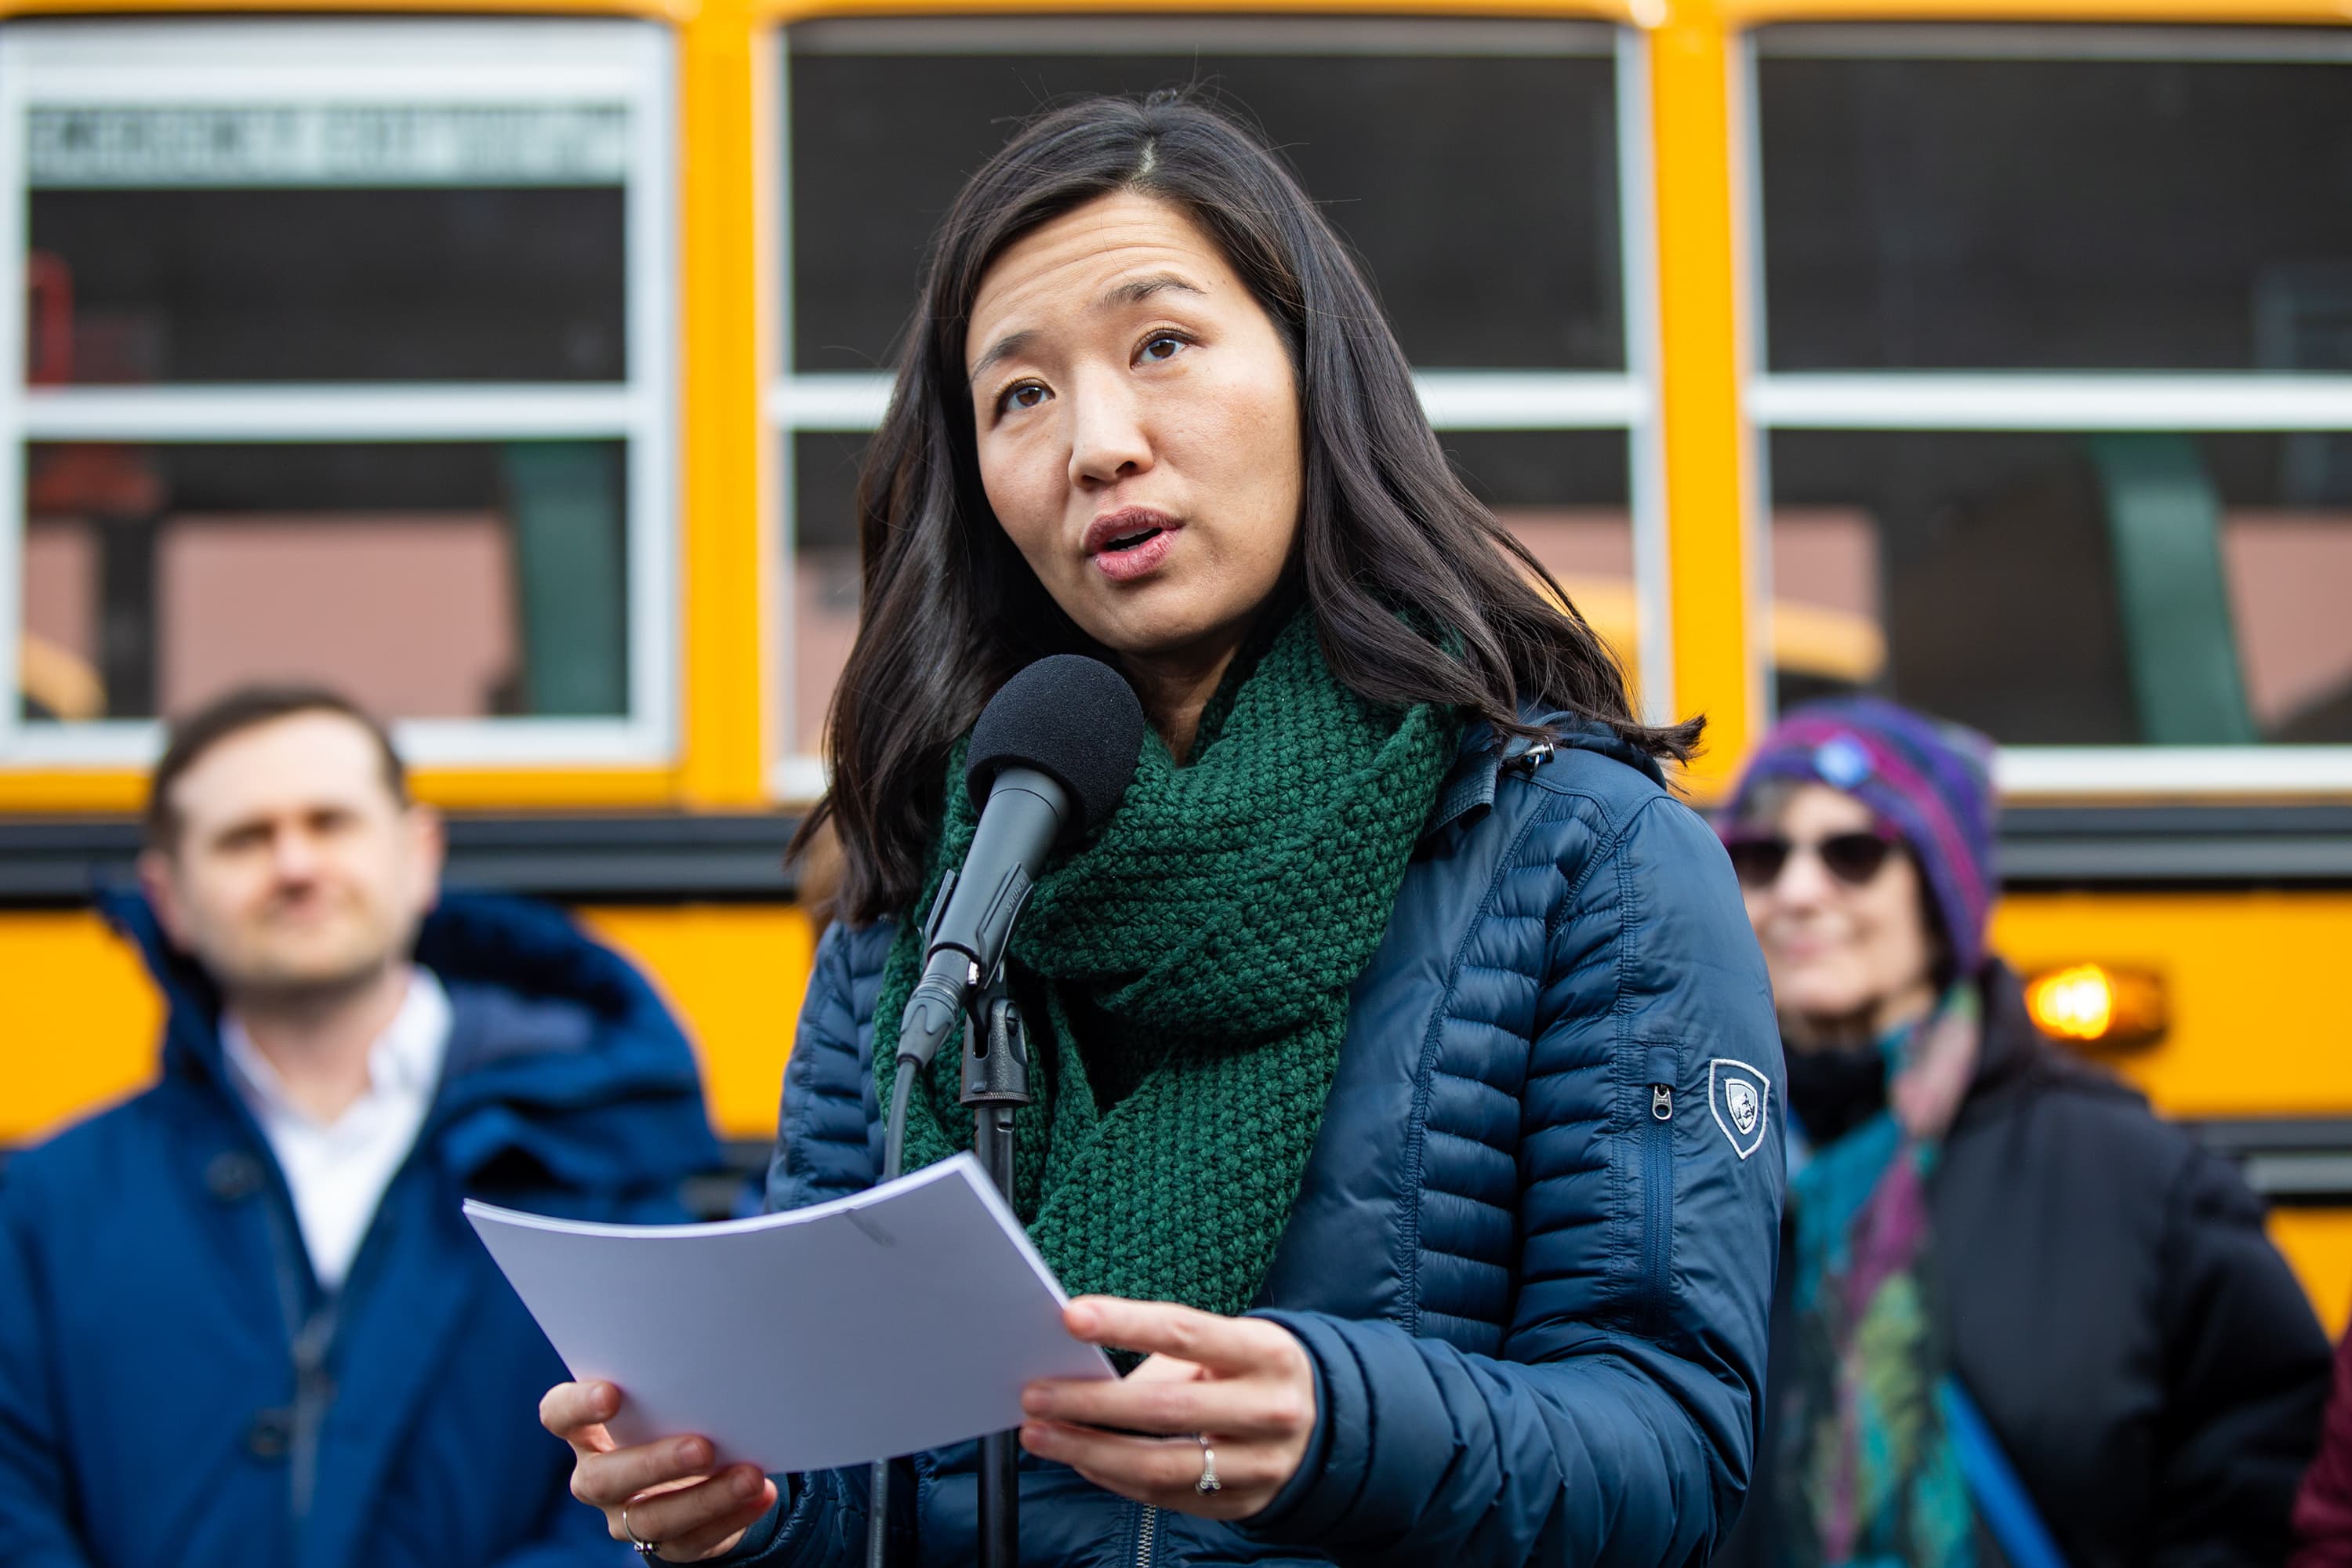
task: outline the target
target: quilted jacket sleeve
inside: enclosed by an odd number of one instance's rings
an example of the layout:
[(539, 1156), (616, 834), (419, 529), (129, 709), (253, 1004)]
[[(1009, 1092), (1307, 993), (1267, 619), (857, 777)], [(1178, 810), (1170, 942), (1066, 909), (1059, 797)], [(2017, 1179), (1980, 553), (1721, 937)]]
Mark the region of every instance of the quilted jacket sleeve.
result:
[[(1298, 1333), (1317, 1364), (1319, 1422), (1308, 1465), (1248, 1528), (1262, 1538), (1318, 1547), (1343, 1563), (1668, 1564), (1702, 1560), (1734, 1521), (1748, 1479), (1760, 1404), (1782, 1187), (1779, 1041), (1761, 961), (1721, 847), (1706, 826), (1676, 802), (1653, 795), (1591, 852), (1562, 863), (1563, 892), (1549, 926), (1540, 1006), (1521, 1109), (1517, 1304), (1501, 1355), (1479, 1355), (1397, 1325), (1309, 1313), (1268, 1313)], [(1722, 1086), (1740, 1075), (1767, 1093), (1732, 1097)]]
[(880, 1168), (879, 1121), (872, 1103), (872, 1080), (859, 1043), (871, 1021), (880, 982), (880, 953), (887, 948), (893, 929), (885, 921), (861, 929), (835, 924), (821, 938), (785, 1076), (777, 1146), (772, 1157), (765, 1204), (767, 1213), (782, 1212), (854, 1194), (873, 1185)]

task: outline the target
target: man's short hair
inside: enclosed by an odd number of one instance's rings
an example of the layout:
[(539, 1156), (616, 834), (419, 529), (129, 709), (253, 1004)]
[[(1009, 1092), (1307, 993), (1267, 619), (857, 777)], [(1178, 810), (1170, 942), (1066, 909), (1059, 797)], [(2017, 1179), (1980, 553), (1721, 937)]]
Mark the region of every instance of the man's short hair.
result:
[(405, 767), (382, 721), (343, 694), (324, 687), (300, 684), (254, 684), (236, 688), (172, 723), (165, 750), (152, 771), (143, 823), (147, 847), (169, 853), (175, 848), (182, 825), (170, 795), (174, 784), (204, 754), (231, 737), (264, 724), (305, 713), (322, 712), (344, 717), (362, 728), (375, 742), (381, 760), (383, 779), (394, 802), (404, 808), (411, 803)]

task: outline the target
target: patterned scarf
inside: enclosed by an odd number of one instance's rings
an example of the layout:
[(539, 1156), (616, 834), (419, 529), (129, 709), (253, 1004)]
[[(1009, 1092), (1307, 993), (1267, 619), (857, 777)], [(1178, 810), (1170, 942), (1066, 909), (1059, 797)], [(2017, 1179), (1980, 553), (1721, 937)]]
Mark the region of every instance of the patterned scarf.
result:
[(1814, 1153), (1791, 1177), (1790, 1204), (1796, 1217), (1791, 1388), (1780, 1429), (1780, 1506), (1787, 1561), (1805, 1568), (1972, 1568), (1977, 1561), (1974, 1507), (1937, 1393), (1948, 1367), (1948, 1340), (1939, 1316), (1926, 1185), (1978, 1058), (1981, 1006), (1976, 985), (1964, 980), (1927, 1017), (1880, 1042), (1888, 1069), (1888, 1105)]
[[(1119, 809), (1096, 838), (1044, 873), (1011, 943), (1008, 973), (1032, 1038), (1034, 1104), (1018, 1117), (1013, 1206), (1067, 1289), (1180, 1302), (1225, 1315), (1247, 1310), (1270, 1264), (1321, 1121), (1345, 1025), (1349, 990), (1381, 939), (1412, 850), (1454, 751), (1454, 723), (1443, 709), (1375, 709), (1340, 684), (1323, 662), (1311, 618), (1302, 611), (1279, 628), (1252, 668), (1235, 668), (1204, 715), (1191, 765), (1180, 766), (1152, 737)], [(971, 1145), (971, 1114), (957, 1103), (961, 1064), (948, 1049), (910, 1097), (905, 1168), (914, 1170)], [(880, 1104), (888, 1105), (899, 1016), (920, 967), (919, 922), (902, 919), (878, 996), (874, 1056)], [(947, 771), (946, 809), (918, 909), (927, 909), (944, 869), (962, 858), (975, 827), (958, 747)]]

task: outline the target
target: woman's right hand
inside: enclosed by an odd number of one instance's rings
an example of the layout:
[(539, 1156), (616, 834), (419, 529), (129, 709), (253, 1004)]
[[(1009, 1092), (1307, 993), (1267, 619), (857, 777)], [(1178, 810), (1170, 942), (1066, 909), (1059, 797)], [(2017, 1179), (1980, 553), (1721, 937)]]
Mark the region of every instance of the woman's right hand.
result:
[(729, 1552), (776, 1500), (776, 1488), (755, 1466), (740, 1465), (709, 1475), (714, 1452), (708, 1439), (698, 1436), (672, 1437), (638, 1447), (616, 1447), (604, 1425), (621, 1409), (621, 1392), (609, 1383), (559, 1384), (543, 1397), (539, 1413), (542, 1426), (569, 1444), (576, 1456), (571, 1490), (577, 1499), (604, 1511), (613, 1539), (656, 1542), (661, 1560), (678, 1563), (700, 1562)]

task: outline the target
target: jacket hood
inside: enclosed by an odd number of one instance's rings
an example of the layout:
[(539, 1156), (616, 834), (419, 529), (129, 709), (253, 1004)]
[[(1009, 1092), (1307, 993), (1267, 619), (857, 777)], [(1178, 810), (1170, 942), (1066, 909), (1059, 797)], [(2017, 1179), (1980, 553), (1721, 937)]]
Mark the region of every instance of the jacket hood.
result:
[[(451, 1032), (435, 1114), (456, 1164), (473, 1171), (518, 1148), (561, 1178), (598, 1187), (669, 1179), (718, 1165), (718, 1151), (703, 1113), (698, 1067), (684, 1031), (646, 979), (623, 957), (583, 934), (562, 910), (495, 894), (446, 893), (420, 928), (415, 958), (441, 980), (452, 1000)], [(223, 1073), (220, 992), (194, 959), (172, 946), (146, 898), (134, 889), (101, 891), (100, 910), (140, 950), (165, 1000), (164, 1074), (218, 1084)]]
[[(1635, 747), (1601, 721), (1538, 701), (1522, 706), (1521, 721), (1548, 730), (1553, 748), (1591, 752), (1625, 763), (1661, 785), (1667, 782), (1662, 766), (1654, 756)], [(1514, 737), (1496, 748), (1491, 726), (1481, 721), (1465, 731), (1463, 746), (1465, 752), (1474, 745), (1494, 756), (1497, 765), (1505, 765), (1542, 743)]]
[(1547, 728), (1551, 737), (1549, 742), (1532, 742), (1519, 735), (1498, 740), (1492, 724), (1482, 719), (1465, 726), (1458, 745), (1456, 760), (1442, 785), (1423, 829), (1424, 838), (1456, 822), (1483, 814), (1494, 805), (1500, 772), (1544, 747), (1591, 752), (1626, 764), (1663, 787), (1666, 780), (1656, 759), (1633, 746), (1603, 723), (1537, 702), (1522, 707), (1521, 719), (1528, 724)]

